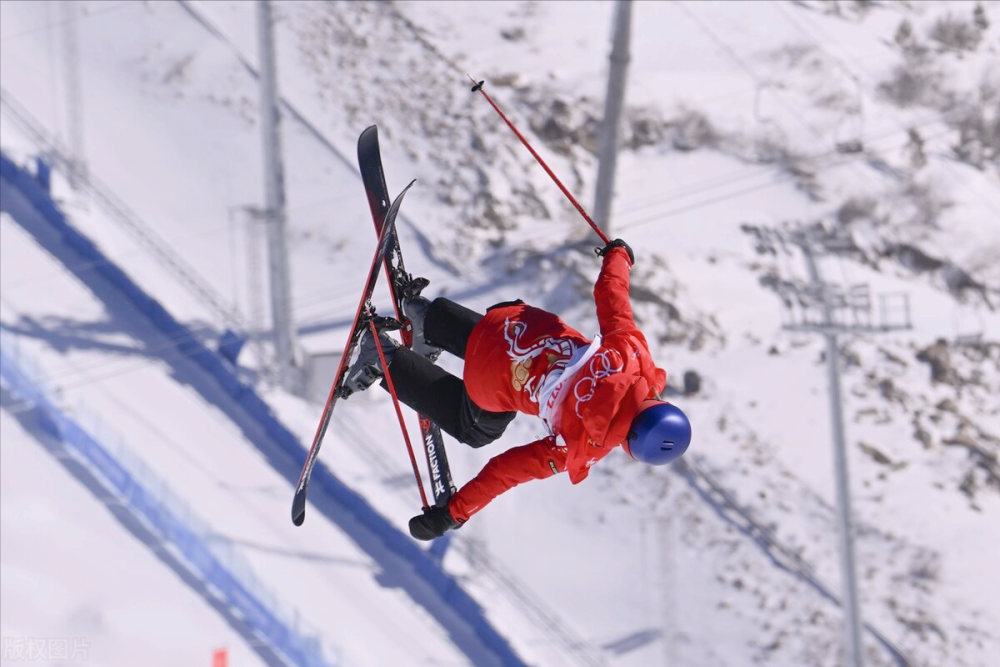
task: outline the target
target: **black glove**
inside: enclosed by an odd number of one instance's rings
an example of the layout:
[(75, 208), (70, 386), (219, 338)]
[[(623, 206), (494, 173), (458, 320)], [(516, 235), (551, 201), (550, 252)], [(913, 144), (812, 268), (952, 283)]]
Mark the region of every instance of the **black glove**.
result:
[(616, 239), (611, 241), (605, 246), (602, 248), (595, 248), (596, 254), (603, 257), (613, 248), (617, 247), (621, 247), (625, 249), (629, 257), (631, 264), (634, 264), (634, 253), (628, 244), (621, 239)]
[(414, 538), (424, 541), (428, 541), (442, 536), (447, 530), (459, 528), (462, 524), (453, 518), (447, 506), (434, 506), (423, 509), (423, 514), (411, 518), (409, 522), (409, 531)]

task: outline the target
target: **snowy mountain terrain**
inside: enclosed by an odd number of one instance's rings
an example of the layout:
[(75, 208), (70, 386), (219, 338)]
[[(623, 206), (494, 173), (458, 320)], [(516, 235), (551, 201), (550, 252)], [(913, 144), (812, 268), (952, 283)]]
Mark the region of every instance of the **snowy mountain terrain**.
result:
[[(788, 327), (816, 315), (804, 253), (792, 237), (808, 230), (822, 277), (843, 289), (869, 285), (872, 309), (845, 306), (837, 313), (853, 324), (912, 323), (912, 327), (839, 338), (866, 664), (990, 665), (1000, 644), (1000, 320), (1000, 2), (797, 1), (787, 2), (637, 2), (610, 233), (636, 248), (632, 302), (677, 400), (694, 421), (696, 440), (685, 460), (667, 470), (646, 469), (615, 452), (576, 488), (563, 478), (523, 486), (500, 498), (456, 533), (443, 561), (526, 663), (542, 665), (841, 665), (842, 633), (830, 421), (822, 336)], [(278, 389), (270, 372), (264, 247), (250, 209), (262, 202), (253, 4), (240, 2), (81, 2), (76, 17), (82, 142), (91, 188), (78, 194), (58, 175), (53, 190), (73, 222), (141, 286), (208, 343), (229, 327), (256, 333), (239, 359), (242, 373), (304, 444), (312, 439), (324, 386), (321, 361), (340, 351), (375, 240), (353, 158), (360, 130), (378, 123), (390, 191), (416, 177), (400, 220), (408, 267), (431, 279), (430, 296), (446, 295), (478, 309), (515, 297), (554, 310), (582, 331), (597, 331), (590, 290), (599, 267), (590, 228), (481, 96), (471, 94), (468, 74), (478, 79), (585, 207), (592, 205), (613, 9), (612, 2), (419, 2), (283, 2), (276, 5), (294, 312), (309, 392)], [(32, 355), (69, 408), (99, 414), (186, 502), (219, 508), (204, 519), (250, 561), (256, 575), (350, 664), (463, 664), (470, 658), (337, 527), (314, 513), (300, 530), (286, 520), (291, 488), (136, 322), (122, 317), (4, 215), (2, 324)], [(162, 644), (178, 650), (155, 664), (195, 663), (217, 646), (231, 645), (232, 665), (260, 659), (203, 599), (177, 583), (52, 461), (22, 427), (5, 388), (3, 419), (3, 636), (85, 635), (98, 664), (123, 665)], [(73, 149), (58, 4), (6, 1), (0, 5), (4, 153), (26, 165), (43, 148)], [(322, 454), (323, 462), (401, 530), (420, 506), (390, 402), (380, 391), (339, 405)], [(542, 423), (520, 416), (498, 443), (477, 452), (448, 441), (454, 477), (466, 481), (495, 453), (541, 436)], [(127, 574), (149, 582), (149, 595), (128, 597), (128, 576), (106, 592), (87, 581), (114, 575), (57, 550), (63, 533), (96, 557), (128, 564)], [(141, 605), (160, 602), (140, 623), (122, 625), (121, 608)], [(166, 631), (189, 609), (191, 628)]]

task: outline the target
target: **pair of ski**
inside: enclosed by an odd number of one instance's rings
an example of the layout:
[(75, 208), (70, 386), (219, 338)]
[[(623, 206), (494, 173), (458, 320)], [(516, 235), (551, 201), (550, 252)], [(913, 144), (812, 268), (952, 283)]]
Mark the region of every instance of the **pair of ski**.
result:
[[(403, 316), (402, 301), (408, 296), (407, 287), (412, 287), (415, 283), (405, 270), (395, 225), (396, 218), (404, 196), (415, 181), (411, 181), (390, 205), (380, 154), (377, 127), (372, 125), (362, 133), (358, 142), (358, 161), (378, 239), (376, 251), (343, 355), (318, 427), (297, 484), (292, 505), (292, 522), (298, 526), (304, 522), (308, 485), (334, 408), (339, 398), (346, 396), (345, 382), (351, 359), (357, 347), (363, 330), (367, 328), (375, 335), (379, 326), (399, 326), (404, 345), (412, 346), (412, 326)], [(427, 417), (420, 414), (419, 421), (435, 504), (444, 505), (455, 491), (443, 444), (440, 428)], [(396, 321), (377, 317), (371, 301), (380, 265), (384, 266), (395, 308)], [(411, 450), (411, 461), (420, 486), (419, 471)], [(387, 370), (386, 375), (391, 387), (391, 379)]]

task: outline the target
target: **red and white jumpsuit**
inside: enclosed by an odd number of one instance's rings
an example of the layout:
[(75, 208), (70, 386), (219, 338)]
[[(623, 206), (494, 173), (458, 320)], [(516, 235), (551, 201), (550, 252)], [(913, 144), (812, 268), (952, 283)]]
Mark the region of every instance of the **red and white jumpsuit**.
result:
[(545, 417), (551, 436), (508, 450), (490, 460), (485, 467), (450, 499), (449, 510), (455, 519), (462, 523), (502, 493), (523, 482), (548, 477), (567, 470), (574, 485), (588, 477), (589, 468), (626, 439), (630, 425), (644, 399), (656, 398), (666, 385), (666, 373), (654, 365), (646, 339), (635, 323), (629, 298), (630, 260), (625, 249), (613, 248), (606, 255), (594, 291), (601, 337), (593, 342), (549, 312), (520, 303), (490, 309), (472, 331), (466, 350), (464, 380), (469, 397), (480, 407), (491, 412), (515, 411)]

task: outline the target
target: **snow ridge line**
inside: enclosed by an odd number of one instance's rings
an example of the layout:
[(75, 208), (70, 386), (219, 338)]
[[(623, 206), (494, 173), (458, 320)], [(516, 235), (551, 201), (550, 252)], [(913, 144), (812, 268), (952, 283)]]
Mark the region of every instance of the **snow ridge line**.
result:
[[(841, 607), (840, 596), (834, 592), (835, 588), (820, 578), (812, 567), (793, 551), (782, 544), (772, 530), (758, 522), (714, 476), (692, 456), (680, 460), (674, 469), (720, 516), (756, 542), (776, 566), (800, 577), (814, 587), (820, 594)], [(891, 656), (898, 667), (918, 667), (919, 663), (904, 650), (897, 646), (874, 626), (862, 619), (863, 628), (868, 631)]]
[[(195, 372), (207, 374), (213, 387), (197, 381), (191, 384), (207, 403), (217, 406), (233, 421), (270, 464), (289, 484), (289, 498), (306, 456), (306, 449), (295, 435), (275, 417), (269, 406), (252, 387), (241, 381), (232, 365), (217, 353), (209, 349), (159, 303), (140, 288), (122, 269), (108, 259), (93, 242), (72, 225), (35, 178), (0, 152), (0, 172), (6, 185), (19, 191), (33, 211), (19, 217), (9, 210), (13, 219), (46, 250), (65, 265), (99, 299), (106, 301), (109, 288), (119, 293), (115, 306), (131, 306), (180, 351), (179, 359), (165, 359), (177, 372), (190, 376), (192, 369), (183, 365), (185, 359), (196, 366)], [(320, 462), (314, 469), (311, 502), (315, 508), (345, 532), (385, 570), (399, 574), (399, 587), (443, 626), (453, 642), (476, 665), (522, 666), (526, 664), (487, 619), (483, 608), (432, 558), (372, 507), (363, 496), (351, 489)], [(66, 255), (86, 258), (86, 270), (78, 268), (85, 265), (71, 260)]]
[[(0, 324), (0, 375), (24, 404), (18, 414), (34, 410), (39, 423), (59, 439), (72, 458), (80, 461), (92, 472), (112, 499), (97, 497), (103, 503), (120, 505), (162, 542), (175, 547), (169, 551), (178, 563), (204, 585), (204, 591), (193, 590), (203, 597), (208, 593), (224, 602), (253, 632), (253, 638), (245, 637), (250, 648), (267, 661), (274, 654), (287, 664), (317, 666), (342, 664), (339, 657), (332, 663), (326, 661), (315, 637), (300, 633), (297, 610), (287, 610), (283, 613), (265, 601), (276, 599), (235, 551), (220, 553), (204, 539), (209, 534), (204, 523), (131, 450), (128, 457), (116, 456), (113, 450), (126, 451), (121, 437), (112, 436), (118, 447), (103, 444), (58, 407), (48, 396), (59, 395), (59, 387), (49, 386), (23, 367), (33, 365), (17, 348), (14, 336)], [(105, 433), (102, 441), (107, 443), (109, 434)], [(286, 621), (289, 612), (294, 621)]]

